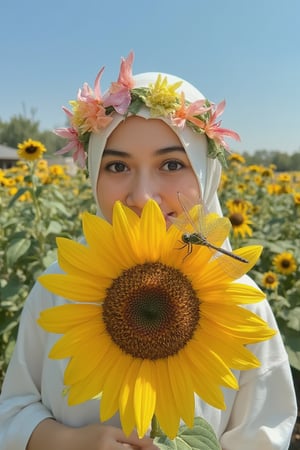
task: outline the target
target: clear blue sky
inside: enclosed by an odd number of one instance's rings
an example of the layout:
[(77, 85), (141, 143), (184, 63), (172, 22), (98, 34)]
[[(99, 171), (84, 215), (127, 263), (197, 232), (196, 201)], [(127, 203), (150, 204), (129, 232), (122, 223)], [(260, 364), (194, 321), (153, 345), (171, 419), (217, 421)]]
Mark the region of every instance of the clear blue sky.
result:
[(92, 85), (99, 69), (102, 65), (106, 66), (102, 84), (103, 89), (107, 88), (110, 82), (117, 78), (121, 56), (127, 56), (130, 50), (135, 51), (134, 73), (149, 71), (159, 71), (176, 74), (195, 84), (210, 100), (218, 102), (225, 98), (227, 103), (222, 125), (240, 132), (242, 140), (241, 144), (232, 143), (233, 150), (252, 152), (257, 149), (280, 150), (292, 154), (300, 149), (300, 0), (178, 0), (48, 0), (9, 0), (0, 3), (0, 119), (6, 121), (16, 114), (25, 114), (31, 118), (31, 108), (36, 109), (35, 118), (40, 121), (41, 130), (65, 125), (65, 117), (60, 107), (76, 97), (78, 89), (85, 80)]

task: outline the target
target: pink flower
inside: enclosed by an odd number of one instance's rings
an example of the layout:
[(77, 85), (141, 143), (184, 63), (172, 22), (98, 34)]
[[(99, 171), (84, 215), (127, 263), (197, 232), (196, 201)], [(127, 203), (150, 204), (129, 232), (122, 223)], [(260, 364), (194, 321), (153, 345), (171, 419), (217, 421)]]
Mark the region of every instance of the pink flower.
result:
[(216, 120), (223, 112), (225, 108), (225, 99), (217, 105), (213, 105), (212, 109), (213, 113), (212, 113), (204, 127), (204, 130), (207, 136), (222, 146), (227, 150), (229, 150), (229, 145), (224, 141), (224, 136), (227, 136), (240, 142), (240, 136), (235, 132), (231, 130), (220, 127), (221, 121), (216, 122)]
[[(85, 166), (86, 155), (83, 144), (80, 142), (78, 133), (76, 129), (72, 127), (67, 128), (58, 128), (54, 130), (54, 133), (60, 137), (68, 139), (70, 141), (64, 147), (56, 152), (56, 154), (64, 154), (74, 149), (73, 158), (74, 162), (75, 162), (82, 168), (86, 167)], [(72, 115), (67, 109), (66, 112)]]
[(104, 66), (103, 66), (98, 73), (95, 80), (94, 85), (94, 91), (92, 90), (88, 84), (89, 83), (84, 83), (82, 89), (79, 89), (77, 97), (78, 101), (83, 101), (87, 102), (97, 100), (102, 103), (102, 98), (100, 84), (101, 78), (104, 70)]
[(112, 120), (112, 116), (106, 115), (106, 111), (102, 104), (98, 100), (94, 99), (89, 99), (86, 101), (78, 101), (74, 115), (73, 121), (75, 126), (78, 127), (83, 134), (87, 132), (97, 132), (101, 129), (105, 129)]
[(106, 127), (111, 122), (112, 118), (106, 114), (106, 111), (103, 104), (100, 86), (100, 82), (104, 67), (102, 67), (97, 75), (94, 85), (94, 92), (87, 83), (84, 83), (82, 89), (79, 89), (76, 102), (72, 102), (74, 113), (71, 119), (72, 124), (83, 133), (88, 132), (96, 132)]
[(128, 56), (127, 59), (121, 58), (121, 63), (119, 75), (118, 80), (117, 82), (121, 85), (128, 88), (130, 91), (134, 86), (134, 82), (132, 74), (132, 66), (134, 59), (134, 53), (131, 51)]
[(180, 107), (171, 117), (172, 124), (180, 128), (183, 128), (187, 120), (200, 128), (204, 128), (205, 122), (197, 117), (203, 114), (211, 109), (211, 106), (208, 107), (206, 104), (206, 100), (204, 99), (199, 100), (192, 103), (187, 106), (185, 100), (185, 96), (183, 92), (181, 92)]
[(111, 86), (107, 95), (103, 103), (104, 107), (112, 106), (118, 113), (122, 115), (126, 114), (126, 113), (131, 102), (131, 95), (129, 89), (117, 83), (111, 83)]
[(132, 66), (134, 58), (133, 52), (131, 52), (126, 59), (122, 58), (121, 63), (119, 75), (117, 82), (112, 82), (108, 92), (103, 99), (103, 106), (106, 107), (112, 106), (118, 113), (124, 115), (127, 111), (131, 101), (131, 95), (130, 91), (134, 86), (134, 82), (132, 74)]

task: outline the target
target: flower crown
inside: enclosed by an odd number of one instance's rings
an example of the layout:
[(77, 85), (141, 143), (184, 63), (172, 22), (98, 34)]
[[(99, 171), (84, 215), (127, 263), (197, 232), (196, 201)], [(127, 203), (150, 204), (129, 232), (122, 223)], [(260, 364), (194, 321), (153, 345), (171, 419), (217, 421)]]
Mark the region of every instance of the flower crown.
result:
[(131, 51), (126, 59), (122, 58), (118, 80), (111, 83), (109, 90), (102, 96), (100, 88), (100, 80), (105, 67), (102, 67), (95, 80), (94, 91), (86, 82), (78, 92), (77, 100), (69, 101), (72, 111), (62, 107), (69, 119), (71, 127), (65, 128), (54, 129), (55, 134), (68, 140), (68, 144), (56, 153), (63, 154), (73, 150), (73, 159), (81, 168), (85, 167), (89, 137), (92, 132), (97, 133), (106, 128), (113, 119), (113, 113), (116, 112), (124, 116), (137, 114), (143, 105), (149, 108), (151, 117), (156, 118), (163, 117), (169, 119), (172, 126), (182, 129), (187, 126), (197, 133), (206, 135), (208, 143), (208, 156), (212, 158), (218, 158), (222, 165), (226, 165), (225, 151), (229, 151), (228, 145), (224, 140), (224, 135), (237, 140), (241, 140), (236, 132), (221, 127), (221, 121), (216, 119), (223, 113), (225, 106), (225, 101), (215, 104), (204, 98), (191, 103), (186, 100), (184, 92), (177, 92), (183, 81), (168, 85), (167, 77), (158, 76), (155, 83), (150, 83), (148, 87), (136, 88), (132, 73), (132, 66), (135, 55)]

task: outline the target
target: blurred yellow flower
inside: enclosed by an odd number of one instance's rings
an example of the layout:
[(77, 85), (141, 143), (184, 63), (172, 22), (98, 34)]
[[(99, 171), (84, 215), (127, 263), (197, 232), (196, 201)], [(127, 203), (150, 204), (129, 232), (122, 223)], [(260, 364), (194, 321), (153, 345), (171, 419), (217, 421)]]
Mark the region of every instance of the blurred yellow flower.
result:
[(18, 145), (18, 152), (17, 152), (20, 158), (31, 161), (41, 158), (43, 154), (46, 150), (45, 146), (39, 141), (35, 141), (31, 139), (28, 139), (19, 144)]
[(262, 282), (263, 286), (269, 289), (273, 290), (277, 288), (278, 284), (279, 283), (277, 274), (271, 271), (269, 271), (263, 274)]
[(276, 183), (271, 183), (273, 184), (268, 184), (267, 186), (267, 190), (270, 195), (277, 195), (281, 194), (281, 187), (280, 185)]
[(252, 222), (249, 215), (242, 204), (233, 204), (229, 209), (228, 217), (231, 223), (234, 237), (242, 236), (240, 237), (244, 238), (247, 236), (252, 236), (253, 232), (251, 226)]
[(293, 194), (294, 202), (296, 205), (300, 205), (300, 193), (295, 193)]
[(297, 269), (297, 264), (295, 259), (292, 253), (290, 252), (283, 252), (283, 253), (276, 255), (273, 259), (273, 264), (276, 268), (276, 269), (279, 273), (287, 275), (292, 273), (296, 271)]
[(228, 161), (231, 163), (245, 164), (245, 158), (241, 155), (237, 153), (231, 153), (228, 158)]

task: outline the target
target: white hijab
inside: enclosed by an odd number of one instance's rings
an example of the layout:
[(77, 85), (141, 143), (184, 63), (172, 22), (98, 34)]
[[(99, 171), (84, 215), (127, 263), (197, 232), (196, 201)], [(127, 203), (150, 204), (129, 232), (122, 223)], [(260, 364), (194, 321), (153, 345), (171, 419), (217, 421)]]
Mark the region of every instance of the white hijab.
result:
[[(182, 130), (177, 127), (172, 126), (168, 118), (160, 118), (169, 125), (179, 138), (186, 152), (198, 181), (202, 198), (208, 212), (215, 212), (222, 216), (221, 209), (217, 194), (217, 189), (219, 184), (221, 172), (221, 166), (218, 160), (207, 157), (207, 141), (205, 135), (197, 134), (187, 127)], [(97, 199), (97, 185), (98, 177), (102, 156), (108, 137), (124, 118), (124, 117), (114, 112), (113, 120), (107, 128), (98, 133), (92, 133), (90, 137), (88, 149), (88, 167), (93, 193), (97, 206), (97, 214), (103, 218), (100, 206)], [(203, 94), (199, 91), (191, 84), (175, 76), (161, 73), (162, 77), (167, 76), (168, 84), (173, 84), (179, 81), (183, 81), (179, 89), (185, 93), (185, 97), (188, 101), (193, 102), (204, 98)], [(135, 82), (134, 87), (146, 87), (151, 83), (155, 83), (159, 74), (155, 72), (137, 74), (133, 77)], [(137, 115), (146, 119), (150, 118), (150, 110), (144, 106)]]

